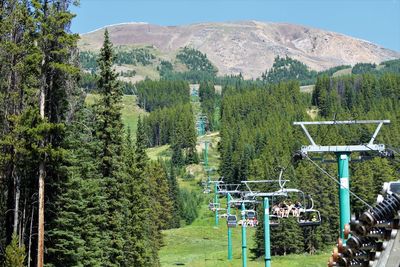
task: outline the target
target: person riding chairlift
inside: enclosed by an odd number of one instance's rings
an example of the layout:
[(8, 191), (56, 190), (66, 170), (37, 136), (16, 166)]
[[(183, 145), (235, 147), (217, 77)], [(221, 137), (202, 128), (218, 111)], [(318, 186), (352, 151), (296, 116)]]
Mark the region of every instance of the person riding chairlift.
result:
[(298, 200), (295, 204), (293, 210), (292, 208), (292, 212), (293, 216), (298, 217), (300, 216), (300, 210), (302, 207), (301, 203)]
[(274, 205), (272, 208), (272, 214), (278, 216), (280, 216), (280, 207), (278, 205)]
[(279, 204), (280, 211), (278, 212), (280, 213), (279, 216), (283, 218), (284, 216), (285, 218), (286, 211), (288, 208), (287, 203), (286, 205), (286, 201), (283, 201), (283, 202)]
[(287, 205), (286, 216), (287, 219), (294, 208), (294, 205), (290, 200)]

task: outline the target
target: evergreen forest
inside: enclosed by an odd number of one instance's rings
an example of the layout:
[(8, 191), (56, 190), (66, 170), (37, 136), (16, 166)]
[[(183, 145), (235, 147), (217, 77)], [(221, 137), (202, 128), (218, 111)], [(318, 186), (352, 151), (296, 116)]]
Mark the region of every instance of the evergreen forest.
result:
[[(221, 215), (219, 227), (213, 227), (214, 214), (206, 207), (215, 200), (226, 206), (225, 195), (213, 196), (211, 180), (240, 185), (243, 181), (276, 180), (281, 169), (289, 187), (304, 191), (313, 201), (321, 216), (321, 226), (300, 227), (295, 218), (283, 219), (277, 227), (271, 228), (271, 251), (274, 259), (281, 260), (281, 256), (301, 257), (300, 261), (319, 254), (326, 262), (327, 251), (336, 243), (339, 233), (339, 211), (338, 184), (324, 173), (337, 178), (337, 167), (334, 154), (323, 154), (315, 165), (309, 160), (294, 161), (295, 153), (309, 141), (295, 121), (390, 120), (381, 130), (375, 142), (384, 144), (392, 152), (389, 156), (370, 151), (351, 154), (350, 186), (359, 198), (351, 197), (352, 212), (358, 216), (368, 208), (364, 202), (374, 204), (384, 182), (400, 180), (400, 60), (385, 61), (380, 64), (359, 63), (354, 66), (342, 65), (318, 73), (301, 62), (286, 56), (276, 56), (273, 66), (256, 79), (247, 81), (242, 75), (218, 76), (218, 70), (205, 54), (188, 46), (182, 47), (173, 60), (159, 59), (152, 46), (126, 48), (113, 45), (108, 30), (104, 31), (102, 47), (99, 51), (78, 51), (79, 35), (71, 32), (71, 25), (74, 15), (71, 10), (77, 1), (61, 0), (0, 0), (0, 237), (0, 267), (40, 266), (122, 266), (151, 267), (180, 265), (193, 266), (218, 266), (199, 264), (206, 261), (206, 249), (218, 250), (218, 260), (224, 261), (226, 244), (217, 246), (211, 242), (218, 239), (225, 243), (226, 221)], [(314, 125), (308, 129), (317, 143), (323, 145), (367, 144), (375, 129), (373, 125), (334, 125)], [(248, 232), (250, 261), (260, 267), (265, 250), (262, 208), (259, 203), (252, 206), (259, 214), (259, 225)], [(128, 65), (144, 68), (157, 64), (158, 79), (146, 78), (140, 81), (132, 81), (137, 75), (136, 70), (119, 68)], [(127, 109), (137, 110), (134, 127), (124, 124), (123, 113)], [(123, 101), (127, 94), (132, 96), (131, 106), (126, 107)], [(312, 93), (301, 91), (302, 85), (313, 85)], [(257, 190), (274, 190), (269, 185), (259, 184)], [(335, 75), (344, 70), (351, 70), (345, 75)], [(235, 265), (241, 257), (235, 254)], [(360, 157), (368, 160), (356, 161)]]

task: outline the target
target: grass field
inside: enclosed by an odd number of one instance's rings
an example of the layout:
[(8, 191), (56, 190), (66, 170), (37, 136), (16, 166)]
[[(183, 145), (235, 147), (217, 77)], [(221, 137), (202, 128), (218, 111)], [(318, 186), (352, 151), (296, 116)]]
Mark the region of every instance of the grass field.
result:
[[(122, 111), (121, 109), (122, 114), (122, 118), (123, 122), (126, 127), (131, 129), (132, 137), (135, 138), (135, 135), (137, 127), (137, 122), (140, 115), (145, 115), (146, 113), (145, 111), (137, 106), (136, 97), (137, 96), (129, 95), (124, 95), (122, 99)], [(91, 105), (92, 105), (96, 102), (99, 97), (98, 95), (94, 94), (88, 94), (85, 100), (86, 104)]]
[(350, 75), (352, 72), (352, 68), (346, 68), (348, 69), (343, 69), (335, 72), (332, 76), (333, 77), (337, 77), (341, 76)]
[[(233, 247), (233, 261), (227, 261), (227, 229), (225, 219), (219, 219), (219, 227), (215, 227), (214, 214), (207, 209), (207, 204), (213, 196), (212, 194), (204, 194), (204, 203), (199, 212), (199, 216), (193, 224), (176, 229), (164, 231), (164, 246), (160, 252), (161, 267), (185, 266), (196, 267), (237, 267), (242, 266), (241, 253), (241, 228), (233, 229), (232, 239)], [(330, 253), (327, 252), (315, 255), (299, 255), (277, 256), (272, 258), (272, 267), (318, 267), (326, 266)], [(217, 168), (219, 163), (219, 155), (217, 149), (217, 143), (219, 139), (218, 133), (212, 133), (198, 138), (198, 143), (197, 150), (201, 153), (204, 147), (203, 141), (207, 140), (212, 143), (208, 150), (209, 157), (208, 161), (211, 168)], [(197, 185), (197, 181), (207, 179), (202, 164), (199, 165), (191, 165), (186, 168), (195, 175), (195, 179), (189, 180), (179, 179), (180, 187), (201, 191), (202, 189)], [(249, 249), (254, 247), (254, 228), (247, 228), (247, 254), (248, 258), (247, 267), (260, 267), (264, 266), (263, 259), (253, 259)], [(212, 181), (218, 177), (215, 172), (212, 176)], [(224, 207), (224, 199), (221, 199), (221, 206)], [(158, 152), (164, 153), (161, 146)], [(149, 153), (151, 158), (155, 155)]]
[[(192, 225), (181, 228), (164, 231), (165, 239), (165, 245), (160, 252), (161, 267), (185, 266), (196, 267), (231, 267), (242, 266), (241, 253), (241, 230), (239, 227), (232, 230), (233, 258), (232, 262), (227, 260), (227, 232), (226, 221), (220, 218), (219, 227), (215, 227), (213, 212), (209, 212), (205, 204), (201, 209), (199, 217)], [(272, 257), (272, 267), (314, 267), (325, 266), (329, 256), (328, 252), (315, 255), (293, 255)], [(249, 249), (255, 246), (253, 239), (255, 229), (247, 228), (247, 254), (248, 258), (247, 267), (260, 267), (265, 265), (262, 259), (253, 260)]]
[(162, 145), (164, 146), (159, 146), (151, 148), (149, 148), (146, 150), (147, 154), (151, 160), (164, 159), (170, 159), (172, 155), (172, 150), (171, 150), (169, 145)]

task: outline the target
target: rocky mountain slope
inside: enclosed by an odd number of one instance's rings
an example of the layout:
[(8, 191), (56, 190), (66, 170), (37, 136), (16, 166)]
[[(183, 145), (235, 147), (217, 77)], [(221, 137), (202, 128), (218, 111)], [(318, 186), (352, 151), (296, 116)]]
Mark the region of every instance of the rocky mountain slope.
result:
[[(266, 69), (271, 67), (276, 56), (288, 56), (304, 63), (313, 69), (318, 71), (342, 64), (353, 65), (359, 62), (365, 62), (378, 63), (385, 60), (400, 58), (400, 53), (381, 47), (370, 42), (354, 38), (341, 34), (303, 26), (283, 23), (269, 23), (254, 21), (241, 21), (243, 22), (205, 23), (177, 26), (162, 26), (143, 23), (129, 23), (107, 26), (112, 40), (116, 46), (129, 46), (146, 45), (151, 46), (160, 51), (161, 58), (171, 59), (179, 49), (185, 46), (189, 46), (206, 53), (208, 58), (215, 64), (219, 71), (219, 75), (241, 73), (247, 78), (260, 76)], [(79, 44), (81, 50), (98, 50), (102, 43), (104, 28), (82, 35)]]

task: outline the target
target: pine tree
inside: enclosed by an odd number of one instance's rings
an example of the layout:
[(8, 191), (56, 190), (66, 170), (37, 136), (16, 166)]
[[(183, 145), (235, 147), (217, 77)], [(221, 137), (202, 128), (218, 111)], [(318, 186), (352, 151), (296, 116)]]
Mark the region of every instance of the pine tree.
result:
[(271, 242), (272, 246), (271, 250), (272, 254), (279, 255), (284, 255), (292, 253), (297, 253), (303, 250), (303, 242), (301, 230), (297, 223), (296, 218), (287, 218), (281, 220), (279, 226), (272, 231), (271, 236)]
[(12, 237), (12, 240), (10, 244), (6, 247), (5, 256), (5, 263), (4, 267), (23, 267), (26, 265), (24, 264), (26, 255), (25, 252), (25, 246), (23, 245), (20, 246), (19, 242), (19, 238), (15, 233)]
[(168, 225), (172, 217), (173, 203), (170, 197), (169, 192), (170, 192), (167, 175), (161, 162), (160, 161), (156, 162), (152, 162), (149, 166), (147, 172), (149, 176), (151, 185), (150, 187), (152, 191), (151, 193), (151, 197), (153, 200), (152, 208), (156, 215), (158, 215), (157, 224), (159, 230), (163, 230), (168, 229)]
[(103, 252), (103, 248), (109, 244), (109, 234), (101, 229), (105, 228), (106, 222), (103, 215), (107, 210), (107, 203), (102, 192), (100, 174), (98, 170), (98, 160), (93, 156), (99, 153), (99, 142), (94, 134), (95, 121), (92, 112), (91, 108), (83, 108), (76, 115), (76, 121), (71, 125), (66, 139), (68, 152), (66, 158), (66, 164), (67, 180), (61, 185), (62, 189), (59, 197), (56, 202), (56, 206), (60, 207), (51, 229), (49, 232), (49, 236), (53, 241), (52, 247), (49, 248), (48, 258), (52, 266), (59, 266), (63, 265), (74, 266), (100, 266), (108, 261)]
[(172, 201), (172, 212), (171, 220), (169, 224), (169, 228), (179, 228), (180, 226), (180, 217), (179, 196), (179, 184), (177, 183), (174, 166), (170, 162), (169, 167), (169, 171), (167, 166), (165, 166), (165, 171), (168, 177), (168, 180), (169, 196)]
[(127, 240), (125, 245), (126, 257), (126, 262), (127, 266), (159, 266), (158, 258), (159, 240), (157, 240), (159, 233), (156, 224), (157, 217), (152, 210), (150, 198), (151, 194), (150, 183), (149, 177), (146, 172), (148, 165), (148, 158), (145, 149), (146, 149), (145, 140), (146, 138), (141, 118), (139, 118), (137, 127), (134, 160), (130, 162), (129, 171), (130, 176), (127, 194), (128, 198), (130, 218), (127, 221)]
[(124, 128), (122, 123), (121, 114), (121, 107), (122, 91), (117, 80), (117, 75), (113, 67), (114, 54), (107, 29), (104, 34), (104, 41), (103, 45), (98, 63), (100, 70), (100, 77), (98, 82), (98, 86), (101, 97), (96, 107), (96, 119), (97, 123), (96, 132), (100, 143), (99, 164), (99, 169), (102, 179), (100, 182), (108, 205), (107, 210), (104, 215), (106, 223), (105, 229), (100, 229), (107, 232), (109, 239), (109, 244), (104, 248), (104, 253), (108, 259), (106, 266), (118, 266), (122, 265), (125, 259), (124, 252), (125, 220), (128, 209), (125, 187), (126, 179), (126, 167), (123, 160), (123, 149), (124, 151), (123, 136)]

